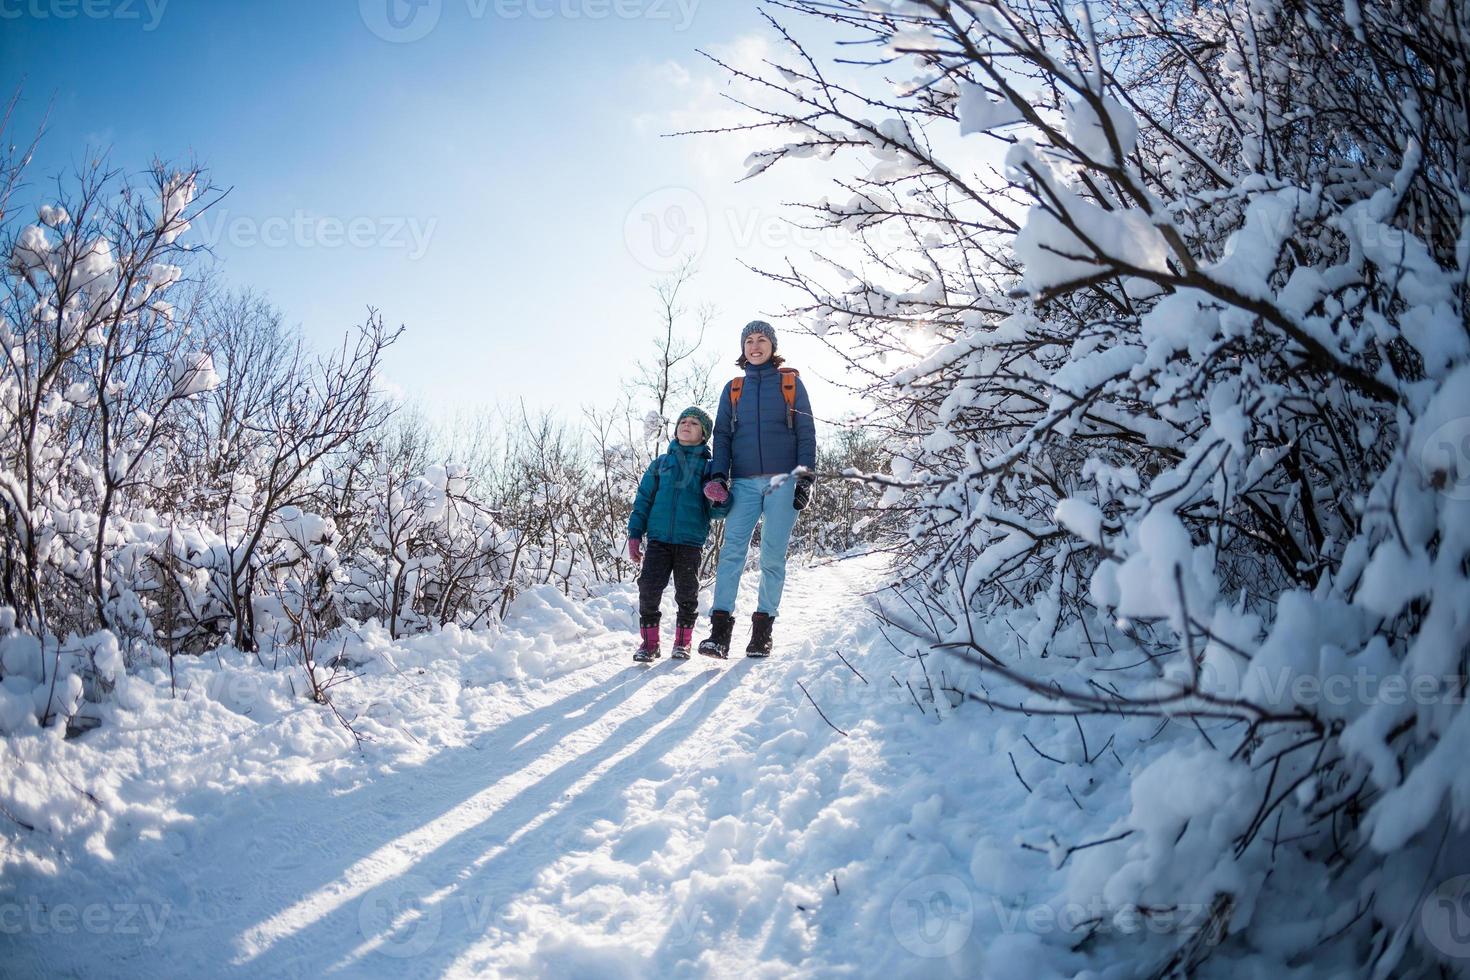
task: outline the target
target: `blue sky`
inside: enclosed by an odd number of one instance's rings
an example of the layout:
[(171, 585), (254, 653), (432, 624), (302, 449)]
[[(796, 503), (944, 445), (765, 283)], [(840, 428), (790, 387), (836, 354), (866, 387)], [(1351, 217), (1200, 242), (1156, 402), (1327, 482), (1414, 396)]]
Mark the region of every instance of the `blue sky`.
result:
[[(693, 295), (720, 310), (713, 339), (738, 354), (738, 328), (754, 316), (776, 314), (789, 297), (739, 266), (736, 259), (778, 264), (797, 245), (778, 228), (779, 201), (792, 199), (781, 179), (735, 186), (749, 141), (703, 137), (666, 139), (659, 133), (733, 118), (717, 96), (726, 81), (694, 52), (697, 47), (748, 60), (767, 53), (755, 3), (712, 0), (336, 0), (329, 2), (150, 0), (0, 0), (0, 85), (23, 85), (24, 102), (11, 139), (27, 137), (48, 109), (47, 132), (31, 174), (31, 192), (43, 198), (50, 179), (100, 148), (122, 169), (136, 173), (153, 158), (200, 161), (229, 196), (189, 234), (212, 245), (230, 283), (262, 290), (320, 347), (332, 345), (372, 306), (409, 328), (388, 359), (388, 377), (433, 415), (513, 400), (570, 411), (588, 403), (609, 404), (634, 358), (647, 355), (655, 322), (651, 288), (682, 238), (703, 249)], [(817, 342), (782, 332), (783, 352), (803, 367), (822, 416), (824, 358)]]

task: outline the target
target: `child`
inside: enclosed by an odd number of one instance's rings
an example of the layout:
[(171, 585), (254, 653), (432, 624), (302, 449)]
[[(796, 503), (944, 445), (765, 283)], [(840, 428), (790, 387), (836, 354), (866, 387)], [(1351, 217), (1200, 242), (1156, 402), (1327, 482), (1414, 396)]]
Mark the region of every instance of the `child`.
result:
[[(641, 644), (633, 660), (646, 663), (660, 657), (659, 641), (660, 602), (672, 572), (675, 583), (677, 614), (673, 659), (689, 659), (697, 613), (698, 571), (711, 520), (724, 518), (729, 508), (709, 501), (703, 493), (711, 452), (707, 444), (714, 426), (709, 415), (695, 406), (683, 410), (676, 424), (676, 438), (669, 443), (668, 451), (651, 462), (640, 482), (628, 524), (628, 552), (632, 561), (643, 566), (639, 576)], [(646, 556), (641, 545), (646, 533), (649, 540)]]

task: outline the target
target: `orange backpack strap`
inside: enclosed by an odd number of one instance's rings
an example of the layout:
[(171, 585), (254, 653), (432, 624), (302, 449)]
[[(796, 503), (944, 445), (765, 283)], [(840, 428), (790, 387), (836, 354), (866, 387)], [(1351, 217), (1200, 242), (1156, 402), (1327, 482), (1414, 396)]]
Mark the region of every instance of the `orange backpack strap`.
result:
[(781, 376), (781, 390), (787, 406), (787, 428), (794, 428), (795, 405), (797, 390), (797, 380), (799, 373), (797, 369), (783, 367), (779, 369)]
[[(783, 367), (779, 369), (781, 377), (781, 388), (783, 397), (787, 405), (787, 428), (794, 428), (795, 400), (796, 402), (798, 369)], [(730, 383), (729, 394), (732, 411), (732, 425), (738, 421), (738, 405), (743, 389), (743, 376), (734, 378)]]

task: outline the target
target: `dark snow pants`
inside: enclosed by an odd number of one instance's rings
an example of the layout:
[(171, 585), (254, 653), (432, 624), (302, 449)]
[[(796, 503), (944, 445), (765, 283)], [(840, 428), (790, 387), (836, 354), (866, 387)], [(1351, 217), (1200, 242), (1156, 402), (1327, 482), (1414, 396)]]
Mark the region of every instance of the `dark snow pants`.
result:
[(640, 624), (650, 625), (658, 620), (661, 599), (671, 575), (674, 579), (678, 626), (693, 626), (697, 621), (698, 574), (703, 548), (693, 545), (675, 545), (649, 539), (638, 579), (640, 598)]

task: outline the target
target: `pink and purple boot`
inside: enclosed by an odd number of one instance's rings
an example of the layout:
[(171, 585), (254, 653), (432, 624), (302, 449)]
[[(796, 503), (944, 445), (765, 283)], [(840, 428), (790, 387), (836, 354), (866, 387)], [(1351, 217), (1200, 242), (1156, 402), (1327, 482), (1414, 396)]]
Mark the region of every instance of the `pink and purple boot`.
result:
[(649, 662), (657, 659), (661, 656), (659, 630), (659, 623), (640, 625), (641, 646), (632, 657), (637, 662)]
[(693, 625), (676, 625), (674, 646), (671, 655), (673, 659), (689, 659), (693, 640)]

